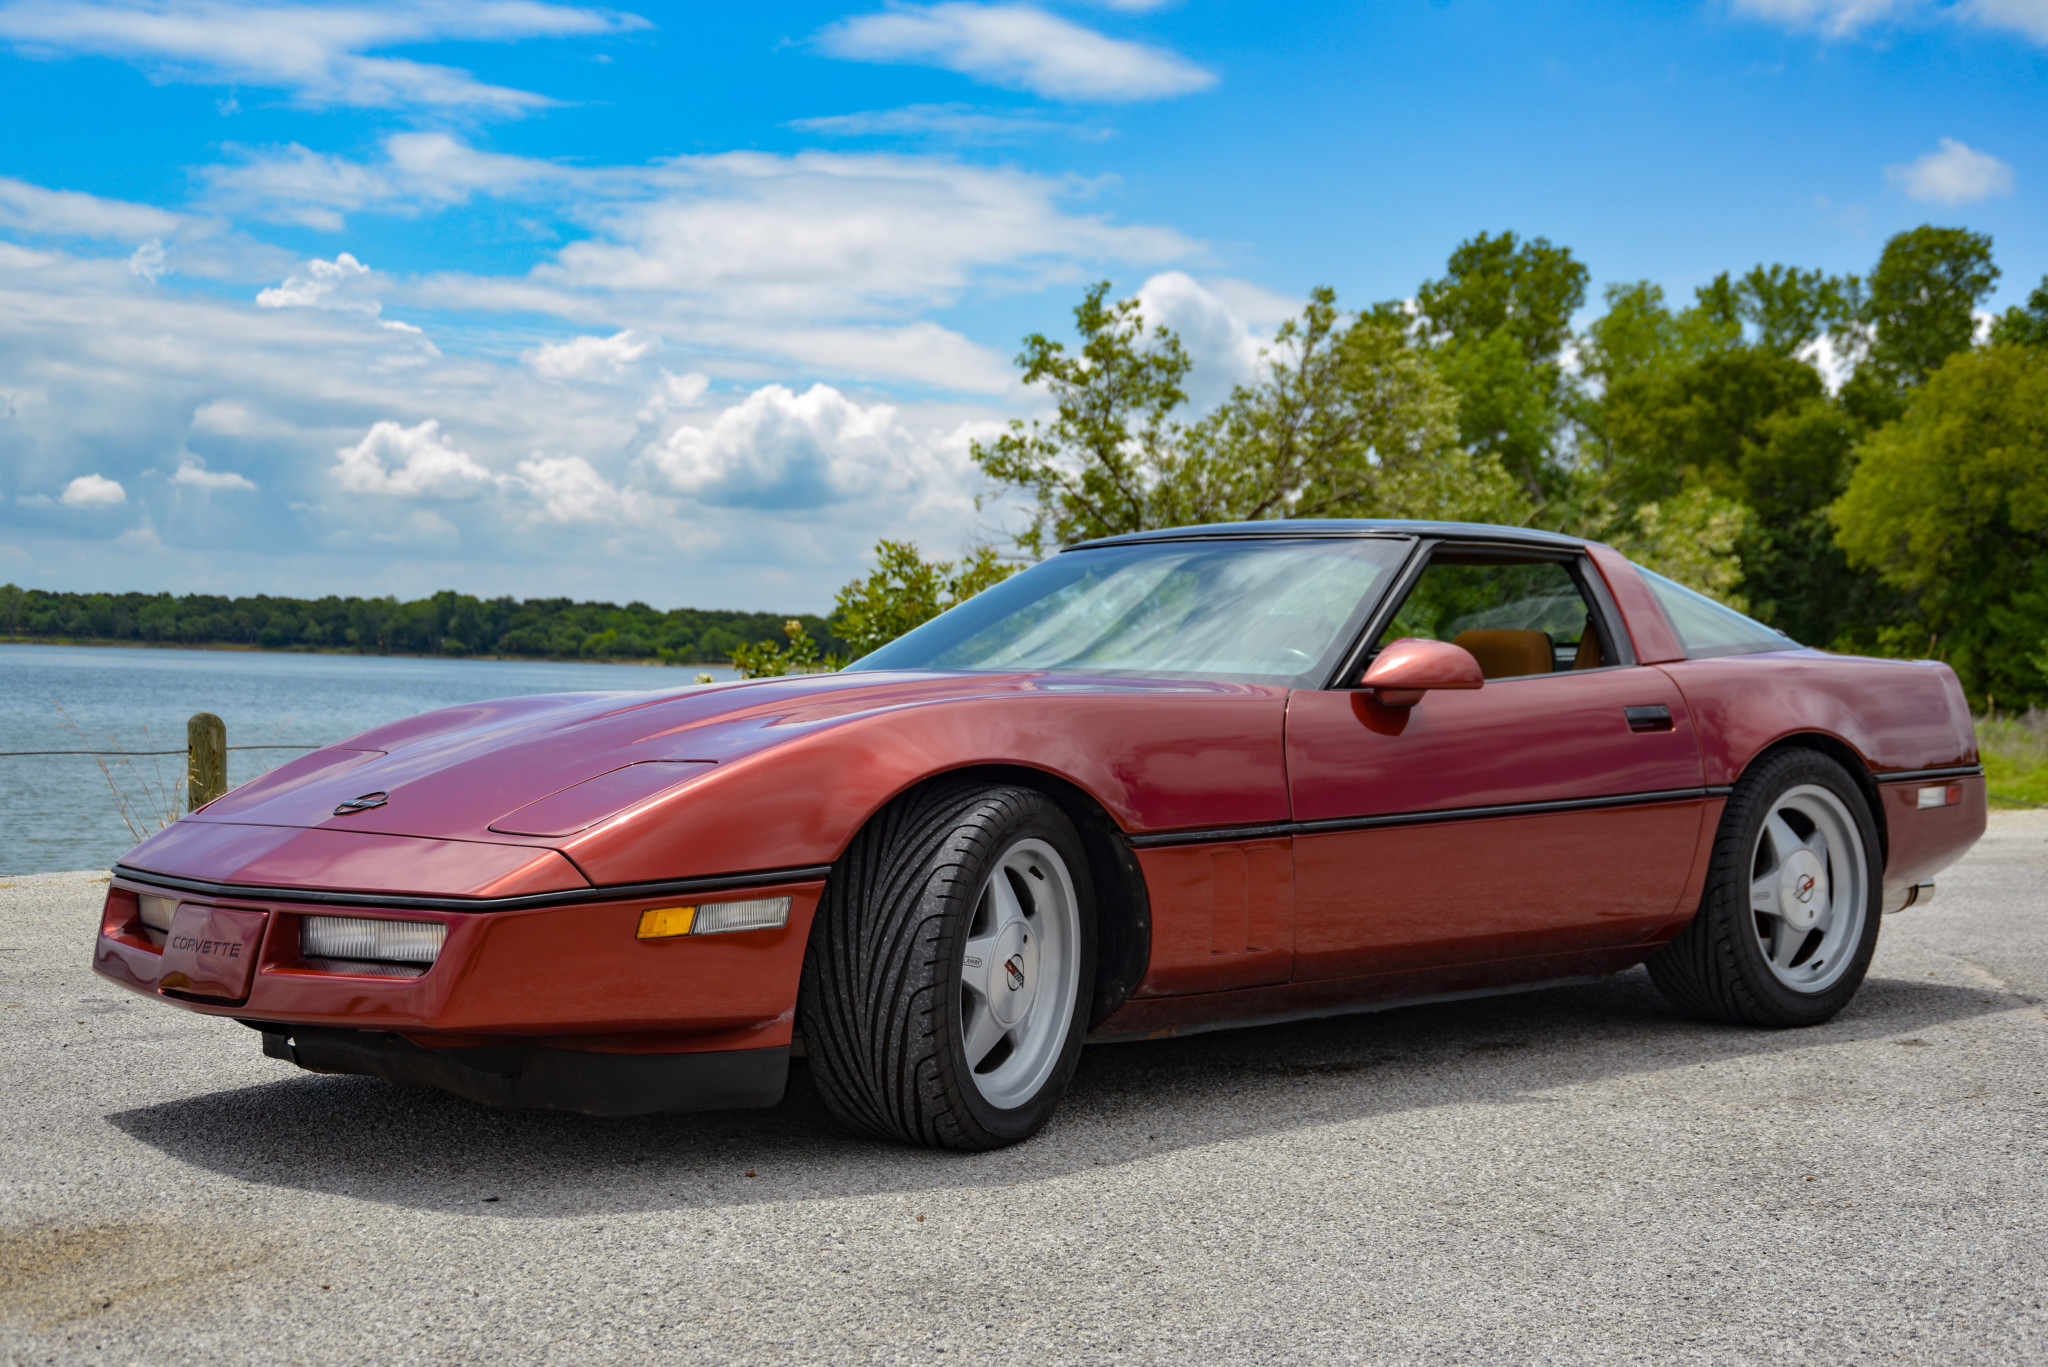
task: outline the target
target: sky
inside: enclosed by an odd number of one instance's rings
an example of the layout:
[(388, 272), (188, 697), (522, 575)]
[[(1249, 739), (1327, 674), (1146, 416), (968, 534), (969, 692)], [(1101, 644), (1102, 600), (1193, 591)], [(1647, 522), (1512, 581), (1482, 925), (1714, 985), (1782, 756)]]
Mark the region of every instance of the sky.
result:
[(950, 556), (1022, 525), (1017, 505), (979, 481), (969, 447), (1046, 407), (1012, 363), (1026, 333), (1070, 336), (1073, 303), (1100, 279), (1186, 339), (1198, 406), (1255, 372), (1262, 339), (1324, 283), (1352, 306), (1412, 296), (1462, 239), (1506, 229), (1569, 246), (1603, 286), (1648, 278), (1681, 300), (1717, 273), (1765, 262), (1865, 273), (1890, 234), (1928, 221), (1990, 233), (2003, 275), (1993, 307), (2015, 304), (2048, 275), (2048, 0), (1696, 0), (1596, 5), (1533, 0), (1409, 0), (1307, 5), (1180, 0), (619, 6), (484, 0), (298, 5), (221, 0), (0, 0), (0, 581), (50, 589), (419, 596), (435, 590), (821, 612), (884, 536)]

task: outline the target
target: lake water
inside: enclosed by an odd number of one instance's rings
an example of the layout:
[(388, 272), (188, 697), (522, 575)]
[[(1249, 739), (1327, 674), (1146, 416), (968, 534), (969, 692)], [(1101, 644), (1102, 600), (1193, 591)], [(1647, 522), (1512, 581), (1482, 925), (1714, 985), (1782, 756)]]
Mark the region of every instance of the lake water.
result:
[[(0, 645), (0, 752), (77, 749), (127, 752), (132, 758), (105, 758), (112, 780), (87, 756), (0, 757), (0, 874), (106, 868), (137, 842), (136, 830), (147, 835), (182, 808), (175, 787), (183, 775), (187, 719), (195, 712), (212, 711), (226, 722), (229, 745), (325, 744), (393, 720), (445, 706), (491, 698), (542, 693), (671, 689), (689, 685), (700, 671), (730, 680), (733, 670), (566, 663), (426, 659), (257, 652)], [(230, 751), (229, 783), (240, 783), (303, 752), (291, 750)], [(148, 757), (133, 754), (145, 750), (175, 750), (176, 754)]]

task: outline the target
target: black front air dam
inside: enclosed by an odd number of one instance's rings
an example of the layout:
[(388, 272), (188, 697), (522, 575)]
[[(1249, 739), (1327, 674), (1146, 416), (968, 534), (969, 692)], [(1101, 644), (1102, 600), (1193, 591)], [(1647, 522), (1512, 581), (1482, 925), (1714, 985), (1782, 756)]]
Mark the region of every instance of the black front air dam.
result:
[(779, 1103), (785, 1090), (790, 1047), (690, 1053), (618, 1054), (523, 1046), (428, 1049), (390, 1032), (262, 1024), (264, 1053), (315, 1072), (373, 1076), (398, 1085), (434, 1087), (493, 1107), (561, 1110), (602, 1117), (770, 1107)]

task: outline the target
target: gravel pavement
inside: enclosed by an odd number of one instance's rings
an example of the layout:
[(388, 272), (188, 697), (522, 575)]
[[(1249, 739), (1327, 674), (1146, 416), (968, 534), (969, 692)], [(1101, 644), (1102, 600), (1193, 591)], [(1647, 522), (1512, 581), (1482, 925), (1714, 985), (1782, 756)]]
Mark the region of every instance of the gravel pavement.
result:
[(496, 1363), (1085, 1362), (2048, 1362), (2048, 1068), (2048, 813), (1999, 814), (1971, 859), (1944, 875), (1937, 904), (1888, 918), (1870, 981), (1829, 1026), (1775, 1033), (1701, 1025), (1674, 1015), (1638, 970), (1596, 986), (1089, 1051), (1054, 1125), (1020, 1147), (974, 1158), (894, 1149), (838, 1132), (799, 1069), (775, 1111), (620, 1121), (486, 1110), (449, 1096), (303, 1072), (264, 1057), (246, 1028), (154, 1006), (93, 978), (86, 967), (103, 881), (84, 874), (14, 878), (0, 901), (0, 1363)]

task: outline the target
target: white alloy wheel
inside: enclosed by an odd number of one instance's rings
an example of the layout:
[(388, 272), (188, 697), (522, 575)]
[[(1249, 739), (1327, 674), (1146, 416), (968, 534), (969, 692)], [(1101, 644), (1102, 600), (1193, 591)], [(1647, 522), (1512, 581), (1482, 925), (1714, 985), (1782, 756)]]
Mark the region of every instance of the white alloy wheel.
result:
[(1802, 994), (1821, 993), (1834, 985), (1850, 967), (1862, 938), (1870, 897), (1870, 859), (1856, 821), (1836, 793), (1816, 784), (1799, 784), (1778, 795), (1758, 834), (1750, 866), (1749, 901), (1757, 940), (1769, 972), (1784, 986)]
[(1079, 984), (1081, 933), (1079, 904), (1072, 876), (1062, 856), (1043, 840), (1025, 837), (1005, 849), (979, 892), (967, 933), (960, 973), (960, 1019), (964, 1054), (976, 1089), (989, 1105), (1006, 1111), (1033, 1101), (1060, 1063), (1074, 1015)]

